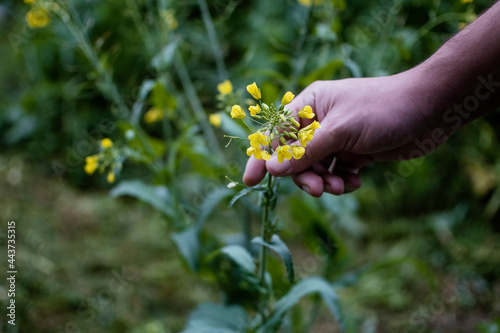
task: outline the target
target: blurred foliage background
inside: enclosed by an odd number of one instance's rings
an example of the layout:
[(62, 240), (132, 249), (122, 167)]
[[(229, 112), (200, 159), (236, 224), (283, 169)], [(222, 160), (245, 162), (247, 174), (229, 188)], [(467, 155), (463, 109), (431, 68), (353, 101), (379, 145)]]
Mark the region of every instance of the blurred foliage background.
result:
[[(104, 87), (99, 73), (64, 22), (53, 14), (48, 26), (38, 29), (29, 28), (24, 18), (30, 7), (21, 1), (5, 0), (0, 4), (1, 49), (0, 82), (0, 193), (2, 227), (0, 240), (5, 250), (7, 221), (17, 221), (17, 312), (18, 332), (180, 332), (190, 313), (200, 302), (221, 300), (214, 273), (195, 274), (188, 269), (170, 237), (179, 221), (132, 198), (112, 198), (107, 194), (113, 186), (98, 174), (89, 177), (83, 172), (84, 157), (97, 151), (96, 130), (125, 145), (127, 125), (116, 113), (117, 106)], [(297, 92), (315, 80), (390, 75), (415, 66), (493, 3), (486, 0), (464, 1), (415, 0), (369, 1), (322, 0), (314, 7), (292, 0), (269, 1), (213, 0), (207, 2), (217, 42), (208, 35), (199, 1), (108, 0), (98, 1), (73, 0), (72, 5), (104, 72), (111, 77), (128, 108), (132, 109), (145, 79), (161, 83), (167, 93), (149, 95), (145, 104), (164, 107), (164, 116), (172, 126), (165, 137), (161, 123), (147, 123), (142, 116), (148, 108), (141, 108), (139, 125), (166, 165), (175, 138), (191, 130), (186, 141), (176, 146), (179, 152), (168, 175), (157, 177), (132, 161), (126, 161), (117, 181), (141, 178), (158, 185), (178, 177), (180, 187), (167, 189), (180, 192), (189, 205), (200, 208), (204, 200), (226, 184), (225, 175), (239, 181), (246, 158), (237, 144), (225, 149), (224, 131), (214, 127), (218, 148), (203, 139), (203, 125), (197, 122), (218, 111), (216, 85), (229, 78), (236, 90), (256, 80), (268, 100), (278, 99), (285, 90)], [(499, 332), (500, 311), (500, 189), (499, 118), (496, 112), (463, 128), (436, 152), (418, 162), (382, 163), (366, 168), (363, 174), (364, 187), (355, 193), (340, 197), (308, 198), (286, 179), (282, 184), (283, 197), (278, 207), (284, 222), (283, 238), (290, 244), (299, 278), (319, 273), (328, 278), (345, 277), (339, 291), (349, 332)], [(207, 218), (205, 231), (210, 242), (227, 243), (242, 224), (255, 231), (258, 215), (241, 207), (229, 211), (224, 197)], [(335, 322), (322, 307), (315, 322), (306, 322), (316, 303), (310, 301), (289, 316), (302, 331), (311, 326), (313, 332), (336, 332)], [(404, 176), (402, 181), (390, 186), (385, 176), (387, 171)], [(7, 300), (5, 284), (1, 285), (0, 301), (4, 310)], [(367, 267), (365, 272), (350, 279), (346, 272)], [(193, 109), (202, 109), (204, 118), (194, 119)], [(285, 281), (275, 281), (279, 289), (288, 290)], [(280, 275), (281, 263), (275, 260), (276, 274)], [(2, 316), (0, 330), (7, 330)], [(199, 210), (186, 213), (196, 217)], [(221, 150), (225, 160), (217, 159)]]

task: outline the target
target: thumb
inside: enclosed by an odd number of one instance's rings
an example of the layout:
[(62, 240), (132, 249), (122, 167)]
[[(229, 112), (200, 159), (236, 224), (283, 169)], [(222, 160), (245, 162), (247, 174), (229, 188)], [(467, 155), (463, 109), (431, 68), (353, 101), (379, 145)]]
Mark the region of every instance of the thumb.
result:
[(290, 160), (285, 160), (281, 163), (278, 162), (277, 158), (274, 153), (272, 157), (266, 164), (266, 167), (269, 173), (275, 176), (286, 176), (298, 173), (304, 170), (338, 150), (338, 146), (333, 144), (333, 136), (331, 133), (331, 128), (325, 124), (321, 124), (322, 128), (316, 129), (312, 140), (306, 145), (304, 154), (301, 158), (297, 160), (293, 158)]

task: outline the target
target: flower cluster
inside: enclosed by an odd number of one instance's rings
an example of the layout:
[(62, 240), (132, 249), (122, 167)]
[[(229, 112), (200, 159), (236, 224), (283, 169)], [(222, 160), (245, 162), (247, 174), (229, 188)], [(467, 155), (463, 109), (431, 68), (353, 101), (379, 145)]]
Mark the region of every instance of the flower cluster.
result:
[[(296, 97), (291, 91), (286, 92), (281, 101), (281, 105), (277, 108), (272, 104), (268, 105), (261, 102), (262, 94), (255, 82), (247, 86), (247, 90), (258, 103), (248, 108), (252, 120), (261, 126), (255, 133), (248, 136), (250, 142), (250, 146), (247, 150), (247, 156), (253, 155), (258, 159), (269, 160), (274, 152), (279, 163), (292, 158), (299, 159), (304, 155), (307, 143), (312, 140), (314, 134), (316, 129), (320, 128), (319, 121), (314, 121), (308, 126), (301, 128), (292, 111), (285, 107)], [(247, 116), (246, 112), (238, 105), (233, 105), (231, 112), (231, 117), (235, 119), (240, 119), (244, 120)], [(310, 105), (306, 105), (297, 114), (299, 118), (312, 119), (315, 115)], [(288, 144), (291, 140), (296, 141), (301, 144)]]
[(31, 8), (26, 15), (25, 18), (30, 28), (41, 28), (47, 26), (50, 22), (50, 18), (48, 12), (49, 6), (58, 6), (55, 4), (53, 4), (47, 1), (33, 0), (25, 0), (23, 1), (31, 6)]
[(101, 151), (97, 154), (86, 157), (85, 162), (84, 170), (88, 175), (92, 175), (98, 168), (101, 173), (109, 166), (109, 170), (107, 176), (107, 180), (110, 184), (114, 182), (116, 173), (121, 169), (122, 165), (120, 159), (119, 154), (113, 147), (113, 142), (109, 138), (105, 138), (101, 140), (100, 145)]

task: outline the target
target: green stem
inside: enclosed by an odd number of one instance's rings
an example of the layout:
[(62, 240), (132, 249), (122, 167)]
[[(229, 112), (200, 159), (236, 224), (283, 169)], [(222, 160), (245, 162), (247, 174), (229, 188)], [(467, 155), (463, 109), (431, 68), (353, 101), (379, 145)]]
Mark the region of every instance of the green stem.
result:
[(195, 117), (202, 130), (203, 131), (212, 151), (216, 154), (220, 161), (224, 164), (224, 157), (220, 148), (215, 134), (211, 126), (208, 121), (208, 118), (199, 99), (195, 88), (184, 62), (180, 56), (177, 56), (175, 62), (175, 67), (179, 78), (189, 101), (194, 112)]
[(307, 55), (303, 50), (308, 30), (308, 27), (314, 6), (314, 1), (313, 4), (306, 9), (306, 17), (305, 24), (301, 28), (299, 34), (297, 45), (295, 52), (295, 63), (293, 71), (291, 78), (291, 85), (290, 90), (295, 91), (297, 87), (299, 77), (303, 69)]
[(68, 1), (67, 4), (69, 12), (69, 16), (65, 16), (63, 12), (58, 13), (63, 21), (66, 25), (82, 50), (85, 55), (98, 74), (102, 82), (100, 89), (105, 96), (111, 99), (120, 110), (120, 114), (124, 114), (128, 115), (130, 111), (114, 83), (111, 77), (104, 67), (102, 63), (99, 59), (95, 51), (92, 47), (86, 35), (81, 31), (84, 31), (83, 26), (78, 17), (78, 14), (71, 1)]
[[(273, 196), (273, 191), (274, 177), (270, 174), (268, 174), (267, 189), (265, 193), (265, 204), (262, 216), (261, 231), (261, 236), (264, 242), (268, 242), (269, 240), (268, 230), (269, 220), (269, 214), (271, 209), (270, 204), (270, 200)], [(267, 268), (267, 263), (268, 249), (264, 245), (261, 247), (260, 260), (260, 281), (262, 286), (266, 286), (265, 280), (265, 276)]]
[(207, 4), (205, 0), (198, 0), (198, 4), (200, 8), (204, 24), (206, 28), (214, 56), (219, 77), (219, 79), (221, 82), (229, 77), (225, 65), (219, 41), (218, 40), (215, 28), (212, 20), (210, 14)]

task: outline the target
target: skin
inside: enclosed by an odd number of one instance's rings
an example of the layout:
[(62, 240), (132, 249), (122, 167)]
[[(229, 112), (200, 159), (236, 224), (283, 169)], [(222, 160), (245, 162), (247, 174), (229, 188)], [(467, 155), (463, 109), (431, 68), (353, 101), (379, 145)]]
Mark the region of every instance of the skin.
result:
[(361, 180), (358, 174), (360, 168), (375, 161), (404, 160), (426, 155), (445, 142), (450, 135), (469, 122), (500, 106), (500, 39), (497, 34), (500, 29), (500, 2), (496, 2), (490, 9), (446, 43), (426, 61), (413, 69), (387, 77), (351, 79), (333, 81), (318, 81), (305, 88), (287, 107), (297, 112), (305, 105), (310, 105), (316, 114), (315, 118), (310, 120), (297, 118), (303, 127), (318, 119), (322, 127), (316, 130), (313, 140), (307, 144), (306, 151), (302, 158), (278, 163), (275, 156), (268, 162), (250, 157), (242, 180), (249, 186), (257, 185), (265, 176), (267, 172), (278, 177), (290, 176), (297, 185), (312, 196), (319, 197), (325, 192), (337, 195), (351, 192), (361, 187)]

